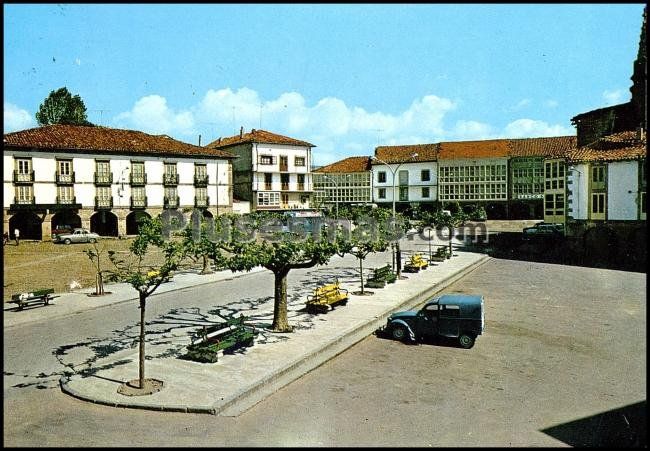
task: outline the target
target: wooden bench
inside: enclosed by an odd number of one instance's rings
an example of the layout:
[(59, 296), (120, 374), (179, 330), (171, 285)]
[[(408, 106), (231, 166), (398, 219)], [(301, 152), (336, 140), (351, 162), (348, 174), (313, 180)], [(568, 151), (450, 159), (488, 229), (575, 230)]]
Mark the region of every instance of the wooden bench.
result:
[(373, 275), (366, 282), (365, 287), (372, 288), (384, 288), (387, 283), (393, 283), (396, 281), (397, 275), (393, 272), (390, 263), (382, 267), (373, 269)]
[(204, 363), (214, 363), (218, 361), (218, 358), (224, 354), (230, 354), (243, 347), (249, 347), (254, 345), (254, 338), (258, 333), (253, 326), (244, 325), (247, 318), (242, 315), (238, 318), (229, 319), (226, 323), (222, 323), (208, 328), (204, 328), (191, 341), (187, 348), (187, 352), (183, 357), (186, 359)]
[(48, 305), (50, 300), (57, 296), (52, 296), (54, 289), (50, 288), (46, 289), (39, 289), (32, 292), (24, 293), (13, 294), (10, 302), (18, 304), (18, 310), (22, 310), (26, 305), (42, 303), (43, 306)]
[(447, 245), (438, 248), (433, 256), (431, 256), (430, 261), (433, 262), (442, 262), (451, 257), (451, 254)]
[(409, 261), (404, 267), (404, 271), (414, 273), (419, 272), (419, 271), (428, 267), (428, 262), (423, 258), (421, 254), (417, 253), (410, 257)]
[(337, 304), (346, 305), (348, 298), (348, 290), (341, 288), (338, 281), (333, 284), (329, 284), (316, 288), (313, 295), (307, 295), (306, 307), (308, 312), (326, 312), (330, 306), (332, 311)]

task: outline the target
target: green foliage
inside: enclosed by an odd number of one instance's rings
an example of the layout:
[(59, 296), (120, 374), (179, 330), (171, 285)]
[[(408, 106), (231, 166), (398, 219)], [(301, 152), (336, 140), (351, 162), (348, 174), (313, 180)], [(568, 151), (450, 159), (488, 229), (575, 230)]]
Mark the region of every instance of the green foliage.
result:
[(63, 124), (80, 125), (85, 125), (89, 126), (93, 125), (87, 119), (86, 108), (83, 101), (79, 95), (72, 96), (65, 86), (55, 91), (51, 91), (49, 95), (39, 107), (39, 111), (35, 114), (39, 125)]
[(123, 259), (115, 252), (109, 250), (109, 258), (115, 267), (115, 272), (119, 279), (128, 283), (146, 298), (154, 292), (162, 282), (168, 280), (172, 272), (177, 269), (183, 259), (186, 255), (182, 240), (175, 239), (165, 240), (162, 235), (162, 224), (159, 218), (153, 219), (145, 218), (139, 221), (139, 229), (138, 234), (129, 249), (130, 255)]

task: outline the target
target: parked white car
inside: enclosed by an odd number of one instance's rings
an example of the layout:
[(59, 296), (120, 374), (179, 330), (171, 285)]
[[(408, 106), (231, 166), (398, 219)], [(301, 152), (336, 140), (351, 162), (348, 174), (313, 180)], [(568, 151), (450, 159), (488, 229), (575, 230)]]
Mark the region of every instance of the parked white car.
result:
[(60, 234), (56, 235), (53, 240), (56, 243), (72, 244), (73, 243), (94, 243), (101, 237), (97, 234), (89, 231), (85, 229), (79, 228), (75, 228), (72, 233), (68, 233)]

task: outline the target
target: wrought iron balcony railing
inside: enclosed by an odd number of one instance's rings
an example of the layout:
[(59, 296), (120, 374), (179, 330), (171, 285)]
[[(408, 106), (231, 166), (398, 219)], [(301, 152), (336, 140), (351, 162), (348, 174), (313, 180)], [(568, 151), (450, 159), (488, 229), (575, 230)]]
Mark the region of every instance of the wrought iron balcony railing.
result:
[(27, 173), (20, 173), (14, 169), (13, 174), (13, 182), (16, 183), (33, 183), (34, 181), (34, 171), (30, 171)]
[(113, 174), (111, 173), (95, 173), (94, 176), (94, 183), (97, 185), (111, 185), (113, 181)]
[(74, 184), (75, 182), (75, 171), (70, 174), (62, 174), (58, 172), (56, 174), (56, 183), (59, 184)]

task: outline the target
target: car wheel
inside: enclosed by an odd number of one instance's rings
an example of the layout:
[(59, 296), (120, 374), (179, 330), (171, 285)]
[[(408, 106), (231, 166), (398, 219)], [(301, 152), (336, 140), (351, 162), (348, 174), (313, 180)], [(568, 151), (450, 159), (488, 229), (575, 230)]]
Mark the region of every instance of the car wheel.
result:
[(392, 329), (391, 334), (392, 338), (399, 341), (406, 341), (408, 334), (406, 328), (403, 326), (394, 326)]
[(475, 342), (475, 338), (471, 335), (466, 333), (464, 333), (459, 336), (459, 342), (460, 346), (466, 349), (472, 348)]
[(64, 243), (69, 245), (70, 243), (71, 245), (71, 240), (68, 238), (64, 240)]
[(96, 241), (96, 239), (92, 238), (90, 239), (89, 240), (90, 243), (95, 243)]

